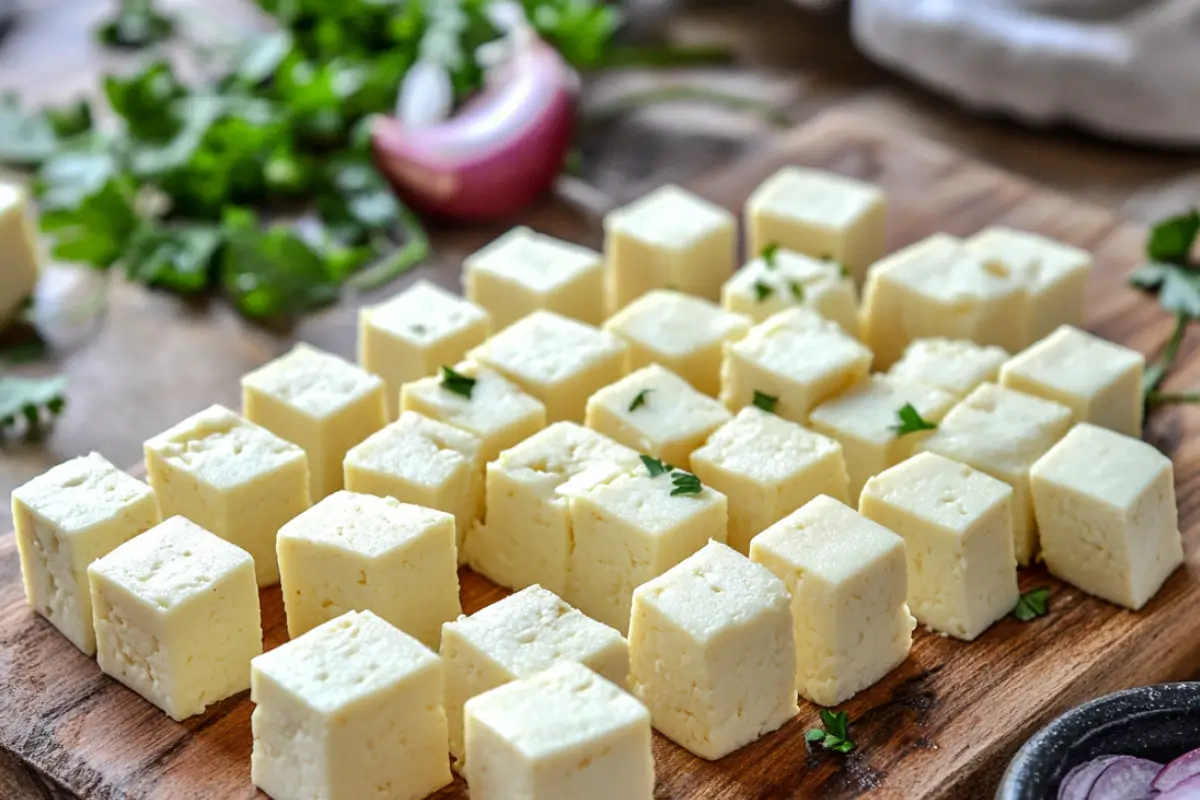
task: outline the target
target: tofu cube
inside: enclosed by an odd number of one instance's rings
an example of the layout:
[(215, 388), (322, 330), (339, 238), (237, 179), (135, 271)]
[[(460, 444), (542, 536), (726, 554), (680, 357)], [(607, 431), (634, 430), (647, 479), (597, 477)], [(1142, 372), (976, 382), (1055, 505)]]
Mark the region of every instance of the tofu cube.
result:
[(370, 611), (350, 611), (252, 661), (251, 699), (256, 705), (251, 717), (253, 740), (251, 775), (254, 784), (276, 800), (357, 800), (373, 797), (419, 800), (452, 782), (447, 751), (447, 723), (442, 701), (445, 675), (438, 656)]
[(923, 449), (962, 463), (1009, 484), (1013, 491), (1012, 506), (1015, 553), (1018, 563), (1024, 566), (1030, 564), (1037, 552), (1037, 527), (1030, 495), (1029, 471), (1035, 461), (1048, 451), (1070, 428), (1072, 414), (1066, 406), (986, 382), (952, 409), (940, 423), (938, 429), (921, 443)]
[(463, 261), (463, 282), (467, 298), (488, 310), (497, 331), (538, 310), (547, 310), (593, 325), (600, 325), (605, 317), (604, 261), (601, 254), (591, 249), (538, 233), (526, 227), (516, 227)]
[(583, 422), (587, 398), (597, 390), (623, 376), (627, 348), (621, 340), (610, 333), (548, 311), (537, 311), (506, 328), (469, 354), (469, 359), (497, 371), (544, 404), (548, 422), (568, 421)]
[(746, 315), (726, 311), (706, 300), (670, 290), (654, 290), (635, 300), (607, 321), (604, 328), (622, 339), (628, 346), (625, 370), (629, 372), (656, 363), (676, 373), (699, 391), (714, 397), (720, 392), (720, 367), (724, 343), (738, 340), (747, 333), (753, 323)]
[(1007, 351), (995, 346), (982, 346), (966, 340), (952, 340), (941, 338), (928, 338), (914, 340), (906, 348), (900, 360), (893, 364), (886, 374), (899, 381), (924, 383), (962, 399), (984, 382), (998, 382), (1001, 367), (1009, 357)]
[(368, 610), (432, 648), (437, 648), (442, 624), (455, 619), (461, 612), (458, 584), (454, 518), (447, 513), (402, 502), (394, 498), (360, 494), (342, 490), (331, 495), (280, 528), (278, 539), (281, 585), (289, 635), (292, 639), (346, 612)]
[(178, 721), (203, 712), (207, 706), (249, 688), (251, 659), (263, 652), (258, 590), (251, 554), (177, 515), (129, 540), (90, 564), (88, 571), (99, 669), (121, 682)]
[(299, 447), (242, 418), (222, 406), (214, 405), (145, 442), (144, 451), (150, 485), (155, 491), (162, 519), (180, 515), (252, 554), (259, 586), (273, 585), (280, 579), (276, 555), (276, 535), (280, 527), (310, 506), (309, 475), (305, 453)]
[(487, 522), (472, 532), (468, 555), (471, 568), (504, 588), (519, 589), (538, 583), (561, 597), (566, 594), (571, 549), (574, 538), (570, 513), (570, 499), (626, 473), (643, 467), (637, 453), (588, 428), (566, 422), (556, 423), (501, 454), (486, 467)]
[(751, 538), (822, 493), (849, 503), (847, 470), (841, 445), (835, 440), (810, 431), (799, 425), (752, 406), (741, 410), (733, 420), (717, 430), (704, 446), (693, 452), (690, 462), (692, 470), (704, 484), (726, 495), (728, 504), (728, 544), (742, 554), (748, 554)]
[(809, 425), (815, 431), (841, 443), (848, 471), (850, 500), (856, 501), (868, 479), (909, 458), (928, 435), (928, 431), (911, 432), (900, 435), (896, 427), (901, 424), (899, 411), (910, 404), (925, 421), (938, 423), (956, 402), (957, 398), (925, 384), (904, 382), (878, 375), (873, 376), (835, 398), (819, 405), (810, 414)]
[(506, 800), (519, 797), (531, 800), (612, 800), (652, 800), (655, 781), (650, 716), (646, 708), (626, 692), (577, 663), (567, 661), (525, 680), (512, 682), (471, 699), (466, 705), (465, 736), (468, 767), (466, 776), (473, 800)]
[(635, 589), (630, 633), (631, 691), (648, 706), (655, 729), (702, 759), (716, 760), (782, 726), (798, 713), (794, 680), (796, 664), (787, 590), (770, 572), (723, 544), (713, 542), (660, 576)]
[(1183, 559), (1171, 461), (1149, 444), (1085, 422), (1076, 426), (1031, 468), (1033, 503), (1041, 533), (1042, 558), (1051, 573), (1089, 593), (1137, 611), (1149, 601)]
[(35, 228), (32, 221), (30, 204), (24, 189), (17, 185), (0, 180), (0, 253), (4, 254), (3, 267), (0, 271), (0, 323), (7, 321), (13, 314), (34, 292), (40, 272), (40, 264), (36, 244)]
[(820, 496), (752, 539), (750, 559), (765, 566), (785, 584), (790, 595), (796, 650), (796, 686), (801, 696), (820, 706), (836, 706), (877, 682), (908, 657), (916, 623), (906, 603), (907, 588), (905, 543), (898, 535), (832, 498)]
[(867, 378), (872, 359), (872, 352), (843, 331), (840, 327), (807, 308), (795, 308), (775, 315), (756, 326), (742, 340), (726, 345), (722, 369), (722, 388), (720, 399), (731, 410), (736, 411), (754, 403), (757, 392), (775, 399), (773, 412), (786, 419), (803, 424), (811, 409)]
[(691, 452), (701, 445), (713, 431), (731, 418), (730, 412), (713, 398), (697, 391), (679, 376), (653, 363), (598, 391), (588, 400), (586, 415), (587, 426), (637, 451), (674, 464), (687, 464)]
[(1000, 380), (1004, 386), (1060, 403), (1071, 409), (1073, 422), (1089, 422), (1132, 437), (1141, 437), (1144, 405), (1142, 386), (1145, 358), (1137, 351), (1105, 340), (1073, 327), (1063, 326), (1003, 364)]
[(97, 453), (93, 453), (60, 464), (12, 492), (12, 509), (26, 597), (30, 605), (87, 656), (96, 652), (87, 569), (89, 564), (135, 536), (159, 524), (159, 514), (153, 491), (145, 484), (119, 470)]
[(383, 379), (386, 386), (386, 402), (390, 419), (394, 420), (399, 414), (399, 394), (403, 384), (436, 374), (440, 366), (456, 364), (471, 349), (486, 340), (492, 330), (489, 316), (484, 309), (425, 280), (418, 280), (403, 292), (380, 304), (363, 308), (358, 317), (358, 359), (363, 368)]
[(609, 299), (614, 313), (650, 290), (672, 288), (713, 301), (719, 300), (721, 286), (733, 271), (737, 234), (735, 217), (726, 210), (676, 186), (666, 185), (653, 191), (631, 204), (608, 213), (604, 219), (605, 242), (604, 249), (609, 262)]
[(1011, 611), (1019, 600), (1012, 529), (1011, 486), (964, 465), (930, 453), (922, 453), (868, 480), (860, 501), (860, 514), (899, 534), (906, 542), (908, 587), (907, 602), (915, 618), (935, 631), (970, 642)]
[(885, 245), (886, 197), (880, 189), (868, 183), (824, 171), (790, 166), (781, 169), (761, 184), (750, 196), (746, 204), (746, 227), (750, 255), (757, 255), (772, 242), (784, 248), (816, 258), (831, 258), (847, 266), (856, 282), (861, 283), (869, 266), (883, 256)]
[(301, 343), (286, 354), (242, 377), (243, 412), (247, 418), (302, 448), (308, 456), (311, 498), (315, 502), (343, 488), (343, 461), (349, 449), (386, 425), (387, 415), (383, 380), (338, 357)]
[(837, 262), (820, 260), (787, 250), (779, 249), (769, 263), (760, 255), (750, 261), (727, 281), (722, 289), (722, 305), (730, 311), (742, 313), (758, 324), (778, 312), (794, 306), (805, 306), (838, 324), (850, 336), (857, 337), (859, 332), (857, 294), (853, 278)]
[(562, 662), (578, 662), (619, 686), (626, 686), (629, 669), (629, 652), (625, 639), (615, 630), (589, 618), (540, 586), (531, 586), (475, 613), (444, 625), (440, 652), (446, 671), (445, 705), (449, 727), (450, 752), (457, 759), (456, 770), (464, 770), (464, 706), (471, 698), (516, 680), (530, 677)]

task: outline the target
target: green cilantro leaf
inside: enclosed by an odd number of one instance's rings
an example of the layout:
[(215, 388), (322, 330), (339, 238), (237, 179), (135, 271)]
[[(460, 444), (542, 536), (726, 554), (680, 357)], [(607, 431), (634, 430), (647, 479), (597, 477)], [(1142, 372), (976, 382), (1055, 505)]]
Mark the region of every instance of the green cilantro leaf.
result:
[(798, 303), (803, 303), (805, 299), (805, 293), (803, 284), (794, 280), (789, 281), (789, 286), (793, 299)]
[(754, 390), (752, 404), (756, 407), (771, 413), (775, 413), (775, 409), (778, 403), (778, 397), (766, 394), (758, 390)]
[(764, 247), (761, 252), (761, 257), (766, 267), (773, 270), (777, 265), (777, 261), (776, 257), (780, 246), (776, 242), (771, 242)]
[(169, 38), (174, 30), (173, 20), (158, 12), (152, 0), (121, 0), (119, 8), (115, 16), (99, 28), (99, 38), (105, 44), (111, 47), (131, 49), (139, 49)]
[(164, 142), (174, 136), (181, 126), (175, 102), (184, 97), (187, 92), (175, 75), (169, 63), (160, 60), (150, 62), (141, 70), (126, 77), (108, 76), (103, 79), (103, 89), (111, 108), (121, 119), (130, 135), (138, 140), (146, 142)]
[(701, 493), (703, 487), (699, 478), (693, 474), (678, 470), (671, 474), (671, 479), (674, 487), (670, 493), (670, 496), (690, 495)]
[(57, 108), (53, 107), (45, 109), (44, 113), (58, 137), (67, 138), (79, 135), (92, 130), (93, 124), (92, 108), (88, 101), (82, 98), (71, 104)]
[(1189, 260), (1194, 246), (1200, 232), (1200, 208), (1194, 208), (1188, 213), (1161, 221), (1152, 228), (1147, 244), (1147, 255), (1151, 261), (1185, 265)]
[(810, 743), (815, 743), (823, 741), (826, 736), (825, 732), (819, 729), (811, 729), (805, 733), (805, 739)]
[(108, 268), (122, 257), (130, 238), (138, 225), (138, 216), (135, 210), (135, 189), (128, 177), (122, 174), (114, 158), (106, 153), (79, 151), (67, 151), (50, 159), (43, 164), (34, 184), (42, 209), (39, 220), (41, 230), (50, 235), (52, 256), (56, 259), (86, 263), (101, 268)]
[(753, 286), (757, 302), (762, 303), (773, 294), (774, 290), (771, 286), (761, 281), (756, 281)]
[(1014, 617), (1023, 622), (1027, 622), (1047, 614), (1049, 609), (1049, 603), (1050, 589), (1046, 587), (1040, 587), (1021, 594), (1017, 604), (1011, 612)]
[(1153, 262), (1140, 267), (1133, 272), (1129, 279), (1131, 285), (1157, 295), (1159, 303), (1165, 310), (1195, 318), (1200, 317), (1200, 273), (1178, 265), (1159, 262)]
[(628, 410), (632, 412), (645, 405), (648, 394), (649, 394), (655, 390), (649, 388), (639, 391), (628, 406)]
[(123, 259), (127, 276), (134, 281), (184, 294), (191, 294), (205, 291), (211, 283), (211, 275), (216, 266), (216, 256), (225, 240), (225, 232), (216, 224), (182, 224), (175, 227), (146, 223), (133, 234)]
[(672, 466), (648, 455), (643, 454), (638, 456), (646, 468), (651, 478), (661, 475), (666, 474), (673, 470)]
[(441, 384), (446, 390), (459, 395), (467, 399), (471, 399), (473, 389), (476, 384), (476, 379), (461, 374), (447, 366), (441, 366), (442, 377)]
[(65, 405), (66, 377), (61, 375), (39, 378), (30, 378), (7, 375), (0, 375), (0, 436), (10, 433), (17, 425), (19, 420), (24, 419), (27, 433), (32, 436), (38, 434), (49, 419), (60, 414)]
[(51, 121), (45, 113), (28, 113), (23, 110), (15, 92), (0, 92), (0, 161), (18, 167), (35, 167), (54, 154), (59, 144), (59, 138)]
[(899, 437), (916, 432), (937, 429), (937, 423), (925, 420), (911, 403), (907, 403), (897, 411), (898, 421), (896, 425), (891, 426), (891, 430)]
[(856, 747), (855, 743), (849, 739), (848, 732), (849, 719), (847, 713), (841, 711), (835, 712), (823, 708), (820, 713), (823, 729), (811, 729), (805, 735), (805, 740), (810, 744), (819, 744), (826, 750), (843, 754), (847, 754), (853, 751)]

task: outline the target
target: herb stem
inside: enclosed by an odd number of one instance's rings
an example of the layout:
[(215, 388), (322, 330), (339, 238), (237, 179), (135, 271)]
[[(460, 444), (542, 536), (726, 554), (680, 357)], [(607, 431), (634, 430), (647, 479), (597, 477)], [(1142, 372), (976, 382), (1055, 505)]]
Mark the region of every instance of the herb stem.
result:
[(599, 104), (584, 112), (584, 124), (595, 125), (640, 108), (667, 103), (699, 103), (733, 111), (753, 113), (775, 127), (786, 127), (791, 124), (784, 111), (769, 103), (740, 95), (703, 87), (685, 86), (666, 86), (631, 92), (605, 103)]
[(1200, 404), (1200, 392), (1185, 392), (1177, 393), (1152, 391), (1147, 397), (1147, 403), (1152, 406), (1158, 406), (1172, 404)]

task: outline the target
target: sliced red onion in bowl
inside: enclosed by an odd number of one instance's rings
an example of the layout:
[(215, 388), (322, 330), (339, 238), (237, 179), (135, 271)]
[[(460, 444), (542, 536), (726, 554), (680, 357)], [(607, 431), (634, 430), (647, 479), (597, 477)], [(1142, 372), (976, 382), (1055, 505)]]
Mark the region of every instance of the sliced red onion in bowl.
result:
[(1108, 765), (1119, 758), (1119, 756), (1101, 756), (1079, 765), (1072, 769), (1064, 778), (1060, 784), (1056, 800), (1086, 800), (1096, 780)]
[(1177, 784), (1169, 790), (1154, 796), (1154, 800), (1200, 800), (1200, 775), (1188, 778)]
[(1200, 747), (1182, 755), (1162, 767), (1152, 783), (1153, 788), (1161, 792), (1170, 790), (1196, 776), (1200, 776)]
[(1160, 763), (1131, 756), (1119, 756), (1109, 763), (1099, 775), (1087, 795), (1088, 800), (1148, 800), (1153, 794), (1151, 783), (1161, 768)]
[(1200, 747), (1182, 755), (1164, 766), (1157, 762), (1132, 756), (1101, 756), (1078, 765), (1068, 772), (1059, 785), (1057, 800), (1200, 800)]

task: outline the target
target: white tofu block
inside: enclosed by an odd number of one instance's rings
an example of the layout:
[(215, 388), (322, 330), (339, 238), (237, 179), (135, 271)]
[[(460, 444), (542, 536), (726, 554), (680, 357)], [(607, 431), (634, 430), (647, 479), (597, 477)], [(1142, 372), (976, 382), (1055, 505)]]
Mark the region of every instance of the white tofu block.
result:
[(361, 309), (358, 318), (358, 359), (363, 368), (383, 379), (386, 385), (386, 401), (390, 419), (395, 419), (399, 412), (399, 394), (403, 384), (433, 375), (444, 365), (449, 366), (461, 360), (470, 349), (482, 343), (491, 333), (491, 325), (487, 312), (482, 308), (425, 280), (418, 280), (403, 292), (382, 303)]
[(722, 369), (722, 388), (720, 399), (731, 410), (736, 411), (753, 403), (756, 391), (777, 399), (774, 411), (781, 417), (803, 424), (812, 408), (866, 379), (871, 366), (872, 352), (847, 334), (838, 326), (806, 308), (795, 308), (775, 315), (756, 326), (742, 340), (726, 345)]
[(466, 776), (473, 800), (566, 800), (652, 800), (655, 780), (650, 716), (645, 706), (615, 685), (578, 664), (567, 661), (529, 678), (492, 689), (466, 703), (465, 737), (468, 767)]
[(971, 641), (1012, 610), (1019, 598), (1012, 530), (1011, 486), (964, 465), (930, 453), (921, 453), (869, 480), (860, 499), (860, 514), (903, 536), (907, 552), (908, 604), (915, 618), (935, 631)]
[(962, 398), (984, 382), (998, 382), (1001, 367), (1009, 357), (1007, 351), (995, 346), (982, 346), (966, 340), (952, 340), (941, 338), (928, 338), (914, 340), (906, 348), (900, 360), (893, 364), (887, 374), (897, 380), (923, 383)]
[(893, 532), (869, 520), (832, 498), (821, 496), (753, 538), (750, 559), (764, 565), (785, 584), (790, 595), (796, 650), (796, 686), (801, 696), (821, 706), (836, 706), (880, 680), (908, 657), (916, 623), (906, 603), (907, 587), (904, 540)]
[(1042, 556), (1050, 572), (1084, 591), (1136, 611), (1145, 606), (1183, 559), (1171, 461), (1148, 443), (1085, 423), (1077, 425), (1032, 467), (1031, 474), (1033, 501), (1041, 534)]
[(653, 290), (635, 300), (608, 320), (603, 327), (622, 339), (628, 346), (625, 368), (628, 372), (656, 363), (676, 373), (699, 391), (714, 397), (720, 392), (720, 369), (723, 344), (743, 338), (753, 322), (743, 314), (729, 312), (704, 299), (669, 290)]
[(296, 637), (348, 611), (370, 611), (430, 647), (437, 648), (442, 624), (455, 619), (461, 613), (457, 572), (454, 520), (450, 514), (386, 498), (339, 490), (280, 528), (278, 539), (281, 586), (290, 638)]
[(654, 728), (701, 759), (716, 760), (779, 728), (798, 713), (794, 680), (796, 664), (788, 595), (783, 583), (763, 568), (725, 545), (712, 541), (696, 554), (635, 590), (630, 634), (631, 690), (649, 707)]
[(29, 201), (24, 189), (17, 185), (0, 180), (0, 254), (3, 254), (0, 265), (0, 323), (4, 323), (34, 292), (41, 271)]
[(123, 543), (88, 567), (98, 667), (155, 705), (177, 722), (202, 712), (208, 706), (250, 687), (250, 660), (262, 652), (258, 588), (250, 554), (181, 517), (174, 517)]
[(765, 181), (750, 195), (746, 205), (747, 243), (750, 257), (758, 254), (770, 243), (816, 258), (830, 258), (846, 265), (858, 283), (863, 281), (867, 268), (885, 253), (886, 195), (870, 183), (823, 171), (789, 166), (781, 169)]
[(749, 316), (757, 324), (778, 312), (797, 305), (807, 307), (836, 323), (849, 335), (857, 337), (859, 332), (857, 291), (853, 279), (839, 263), (821, 260), (780, 248), (774, 255), (770, 264), (760, 255), (752, 259), (726, 282), (722, 289), (722, 304), (726, 309)]
[(384, 383), (380, 378), (336, 356), (301, 343), (286, 354), (242, 377), (243, 412), (247, 418), (302, 448), (308, 456), (311, 498), (314, 502), (343, 488), (343, 460), (350, 449), (387, 423)]
[(531, 586), (475, 613), (444, 625), (440, 652), (446, 671), (445, 705), (449, 727), (450, 751), (458, 761), (455, 766), (461, 772), (465, 767), (463, 707), (471, 698), (515, 680), (531, 677), (561, 662), (578, 662), (617, 685), (626, 686), (629, 668), (629, 652), (625, 639), (615, 630), (589, 618), (540, 586)]
[(397, 800), (421, 800), (452, 781), (446, 747), (447, 725), (442, 703), (444, 672), (437, 655), (372, 613), (351, 611), (253, 660), (251, 698), (256, 705), (251, 718), (253, 737), (251, 776), (254, 784), (276, 800), (358, 800), (387, 797)]
[(150, 485), (155, 491), (162, 519), (180, 515), (251, 553), (260, 587), (279, 582), (275, 543), (279, 527), (310, 506), (308, 470), (304, 450), (216, 404), (145, 442), (144, 451)]
[(1018, 563), (1024, 566), (1030, 564), (1038, 550), (1037, 526), (1030, 495), (1029, 468), (1066, 433), (1071, 423), (1071, 411), (1063, 405), (989, 383), (984, 383), (952, 409), (940, 423), (938, 429), (921, 444), (923, 449), (962, 463), (1009, 484), (1013, 491), (1012, 506), (1015, 553)]
[(604, 260), (601, 254), (591, 249), (536, 232), (526, 227), (516, 227), (463, 261), (463, 282), (467, 298), (488, 310), (497, 332), (537, 310), (547, 310), (593, 325), (599, 325), (605, 318)]
[(847, 470), (841, 445), (835, 440), (810, 431), (797, 424), (754, 407), (748, 407), (741, 410), (733, 420), (717, 430), (704, 446), (694, 452), (690, 461), (692, 470), (705, 484), (726, 495), (728, 504), (728, 544), (742, 554), (747, 554), (753, 537), (819, 495), (825, 494), (849, 503)]
[(728, 211), (676, 186), (667, 185), (653, 191), (631, 204), (608, 213), (604, 219), (605, 240), (604, 249), (609, 262), (609, 299), (614, 313), (650, 290), (671, 288), (715, 301), (719, 299), (720, 287), (733, 271), (737, 231), (736, 219)]
[(679, 376), (653, 363), (596, 392), (587, 402), (586, 420), (587, 426), (637, 451), (674, 464), (687, 465), (691, 452), (701, 445), (714, 430), (732, 418), (730, 412), (716, 400), (696, 390)]
[(12, 491), (12, 510), (27, 602), (87, 656), (96, 652), (87, 569), (89, 564), (135, 536), (159, 524), (159, 514), (153, 491), (144, 483), (126, 474), (95, 452), (61, 464)]
[(1060, 403), (1070, 408), (1075, 422), (1088, 422), (1133, 437), (1141, 437), (1144, 405), (1142, 386), (1145, 358), (1138, 351), (1105, 340), (1073, 327), (1063, 326), (1003, 364), (1000, 380), (1004, 386)]
[(613, 334), (548, 311), (537, 311), (506, 328), (469, 354), (469, 359), (499, 372), (545, 405), (548, 422), (568, 421), (583, 422), (587, 398), (598, 389), (618, 379), (623, 373), (627, 346)]
[(471, 568), (504, 588), (519, 589), (538, 583), (560, 596), (566, 594), (571, 547), (574, 539), (569, 507), (570, 499), (626, 473), (643, 467), (637, 453), (588, 428), (566, 422), (556, 423), (501, 454), (486, 467), (487, 522), (473, 531), (468, 552)]

